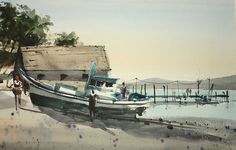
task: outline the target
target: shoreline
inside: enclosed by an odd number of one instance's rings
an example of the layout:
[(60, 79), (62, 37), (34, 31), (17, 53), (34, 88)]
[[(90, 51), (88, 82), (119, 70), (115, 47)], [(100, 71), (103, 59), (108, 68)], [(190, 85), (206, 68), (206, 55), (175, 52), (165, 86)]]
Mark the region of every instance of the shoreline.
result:
[[(67, 114), (48, 108), (43, 108), (39, 109), (31, 104), (28, 96), (23, 95), (26, 102), (25, 108), (38, 111), (42, 113), (37, 113), (21, 109), (17, 111), (14, 110), (14, 103), (8, 108), (0, 109), (0, 135), (1, 142), (0, 145), (3, 149), (82, 149), (90, 150), (95, 149), (133, 149), (137, 150), (146, 149), (194, 149), (198, 150), (205, 149), (236, 149), (236, 131), (232, 128), (236, 126), (235, 121), (228, 121), (230, 129), (226, 129), (224, 125), (225, 120), (206, 119), (204, 118), (170, 118), (163, 120), (167, 124), (138, 122), (113, 119), (96, 119), (92, 124), (87, 117), (87, 119), (77, 115)], [(0, 98), (0, 104), (4, 101), (10, 102), (11, 97), (11, 93), (9, 92), (8, 98), (3, 99), (3, 97)], [(168, 124), (173, 124), (172, 129), (168, 128)], [(185, 129), (185, 125), (191, 127)], [(201, 123), (201, 127), (197, 125)], [(10, 114), (14, 112), (14, 115)]]

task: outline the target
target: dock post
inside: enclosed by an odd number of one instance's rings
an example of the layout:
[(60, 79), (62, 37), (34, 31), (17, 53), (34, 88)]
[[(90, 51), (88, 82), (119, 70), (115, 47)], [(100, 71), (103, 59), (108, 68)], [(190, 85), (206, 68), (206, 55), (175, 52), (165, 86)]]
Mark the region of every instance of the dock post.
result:
[(227, 89), (226, 91), (226, 101), (229, 102), (229, 98), (228, 100), (229, 97), (229, 94)]
[(165, 93), (165, 85), (163, 85), (164, 98), (166, 102)]
[(174, 90), (173, 95), (173, 100), (176, 101), (176, 92)]
[(210, 96), (210, 88), (211, 80), (212, 79), (208, 78), (208, 96)]
[(179, 81), (177, 80), (178, 93), (178, 98), (180, 96), (179, 91)]
[(225, 96), (226, 96), (224, 91), (222, 92), (223, 94), (223, 101), (225, 102), (226, 101)]
[(215, 90), (215, 100), (217, 100), (217, 92)]
[(174, 94), (172, 90), (172, 99), (171, 97), (172, 101), (174, 101)]
[(143, 86), (142, 84), (141, 87), (140, 93), (142, 94)]
[(168, 85), (166, 85), (167, 91), (167, 103), (168, 101)]
[(146, 90), (146, 84), (144, 84), (144, 91), (145, 97), (147, 95)]
[(156, 104), (156, 95), (155, 84), (153, 84), (154, 94), (154, 104)]
[(197, 80), (197, 89), (198, 89), (197, 93), (199, 96), (200, 92), (199, 91), (200, 85), (202, 81), (203, 80)]

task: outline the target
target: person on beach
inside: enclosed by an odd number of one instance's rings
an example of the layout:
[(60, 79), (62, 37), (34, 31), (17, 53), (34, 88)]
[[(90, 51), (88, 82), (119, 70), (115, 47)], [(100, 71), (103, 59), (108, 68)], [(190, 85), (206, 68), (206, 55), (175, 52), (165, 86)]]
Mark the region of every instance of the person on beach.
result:
[(18, 105), (21, 105), (21, 101), (22, 87), (22, 83), (19, 76), (17, 75), (16, 74), (14, 81), (13, 79), (13, 84), (10, 85), (10, 88), (12, 88), (12, 91), (15, 96), (15, 105), (17, 111)]
[(95, 110), (96, 100), (97, 96), (98, 97), (94, 92), (94, 90), (92, 90), (92, 92), (89, 96), (89, 108), (90, 118), (92, 122), (95, 118), (95, 114), (96, 108)]
[(127, 91), (127, 88), (124, 81), (122, 84), (122, 86), (120, 90), (121, 90), (122, 99), (125, 99), (125, 95)]

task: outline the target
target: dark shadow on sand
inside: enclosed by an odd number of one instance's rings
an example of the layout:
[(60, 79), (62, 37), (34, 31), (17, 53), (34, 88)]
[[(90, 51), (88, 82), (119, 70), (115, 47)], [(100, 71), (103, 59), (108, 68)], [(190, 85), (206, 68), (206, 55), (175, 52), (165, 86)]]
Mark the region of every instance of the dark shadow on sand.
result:
[(70, 126), (72, 124), (79, 124), (89, 126), (93, 128), (97, 128), (101, 129), (110, 134), (115, 135), (109, 128), (121, 129), (122, 130), (128, 134), (135, 136), (143, 137), (156, 138), (164, 138), (179, 137), (194, 140), (198, 140), (219, 141), (220, 138), (222, 142), (221, 137), (205, 133), (204, 132), (204, 131), (186, 128), (177, 126), (179, 127), (174, 126), (173, 129), (168, 129), (166, 124), (161, 125), (163, 124), (148, 123), (133, 119), (134, 120), (128, 120), (116, 119), (106, 118), (99, 116), (92, 123), (88, 114), (75, 114), (67, 112), (63, 112), (49, 108), (43, 107), (39, 107), (40, 111), (45, 114), (58, 121)]

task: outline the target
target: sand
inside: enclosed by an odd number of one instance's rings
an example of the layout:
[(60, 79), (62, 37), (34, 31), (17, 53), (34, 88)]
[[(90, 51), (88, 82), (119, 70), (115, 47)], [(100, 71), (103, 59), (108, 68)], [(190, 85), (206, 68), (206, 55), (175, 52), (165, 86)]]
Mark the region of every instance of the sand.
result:
[[(0, 91), (0, 149), (39, 149), (72, 150), (76, 149), (85, 150), (91, 150), (96, 149), (101, 150), (124, 149), (146, 150), (155, 149), (161, 149), (165, 150), (170, 149), (178, 149), (182, 150), (187, 149), (205, 150), (208, 149), (217, 150), (226, 149), (224, 150), (236, 149), (236, 122), (231, 120), (224, 120), (196, 118), (168, 118), (168, 120), (160, 121), (149, 123), (138, 122), (113, 119), (96, 119), (93, 123), (89, 121), (89, 117), (70, 114), (66, 114), (49, 108), (39, 108), (32, 105), (28, 96), (23, 95), (24, 105), (21, 110), (15, 111), (14, 98), (10, 91)], [(168, 129), (166, 124), (172, 124), (174, 129)]]

